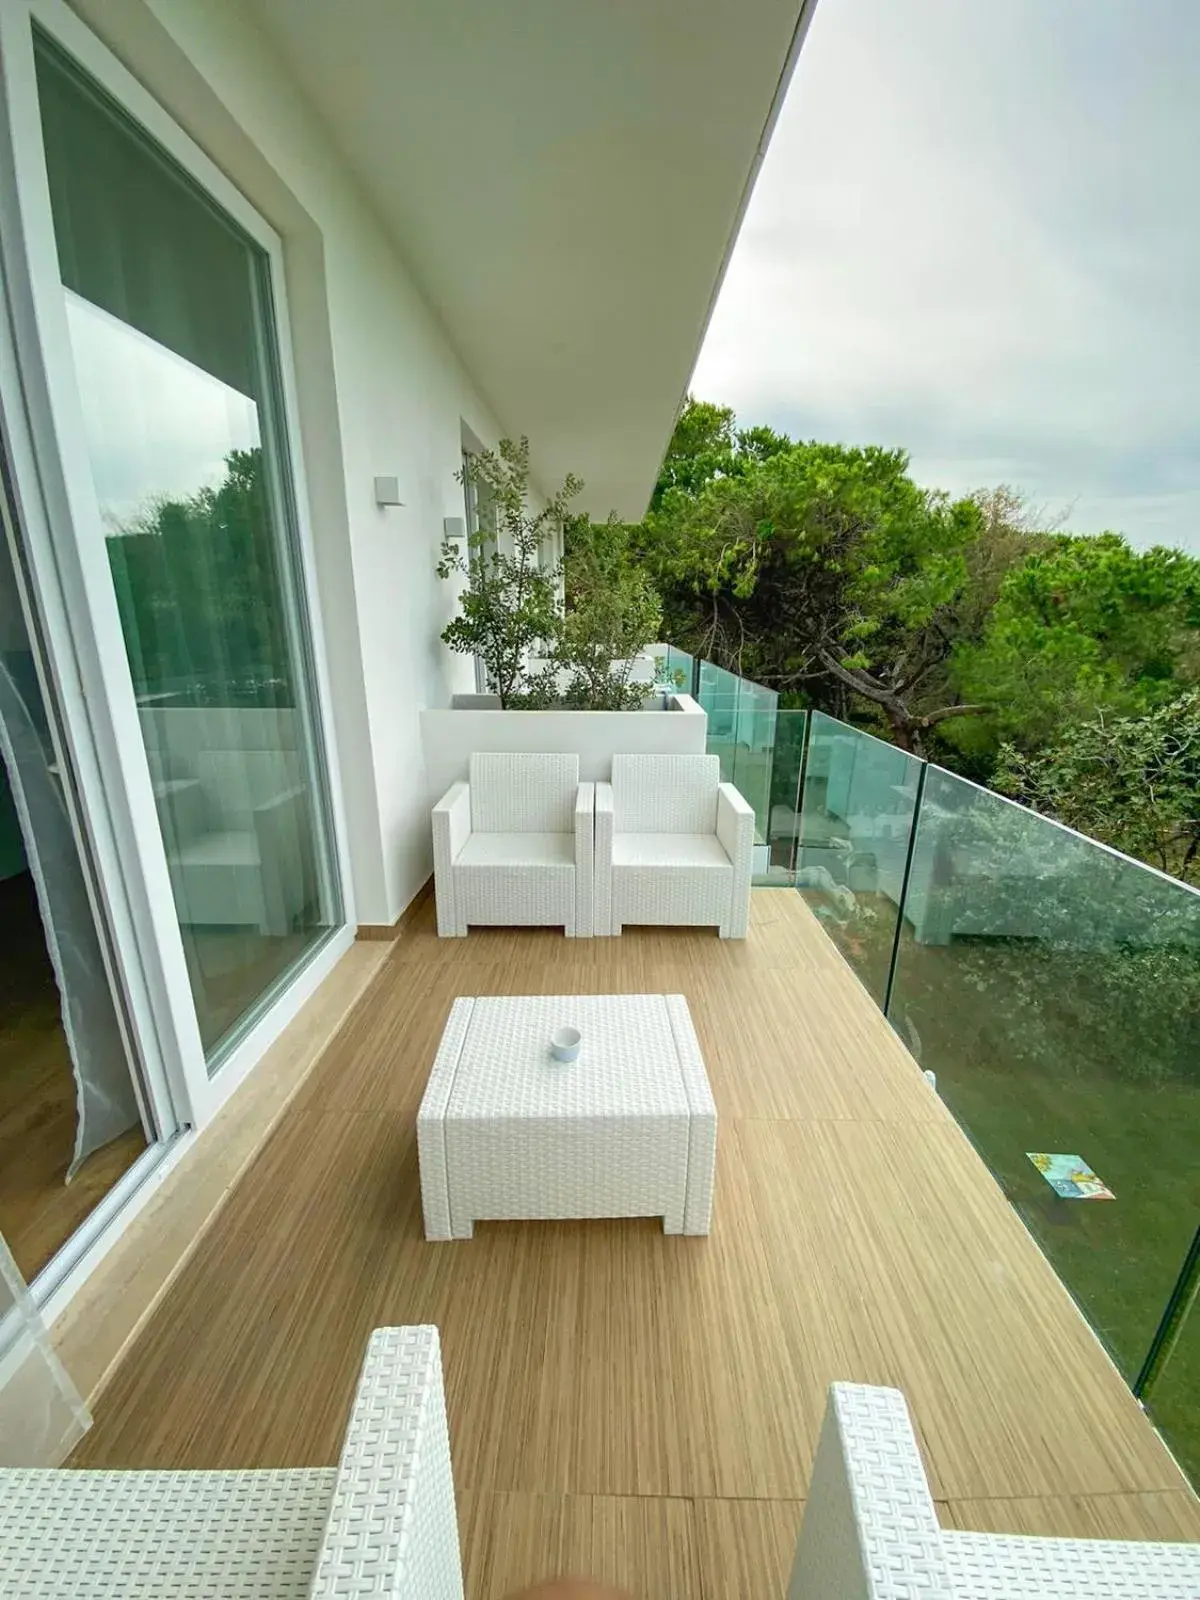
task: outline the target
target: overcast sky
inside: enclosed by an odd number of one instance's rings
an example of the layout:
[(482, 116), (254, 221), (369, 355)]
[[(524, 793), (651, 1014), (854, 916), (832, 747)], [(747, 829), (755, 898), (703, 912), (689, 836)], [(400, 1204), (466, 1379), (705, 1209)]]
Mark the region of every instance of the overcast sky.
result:
[(71, 291), (65, 290), (68, 320), (94, 480), (107, 533), (118, 532), (162, 497), (185, 500), (203, 487), (217, 487), (226, 475), (225, 456), (234, 449), (247, 449), (260, 443), (257, 410), (251, 399), (163, 345)]
[(1055, 511), (1070, 507), (1070, 530), (1119, 529), (1139, 546), (1170, 542), (1200, 553), (1200, 0), (820, 0), (692, 382), (697, 395), (734, 405), (741, 422), (767, 422), (798, 437), (904, 446), (919, 482), (957, 492), (1008, 481)]

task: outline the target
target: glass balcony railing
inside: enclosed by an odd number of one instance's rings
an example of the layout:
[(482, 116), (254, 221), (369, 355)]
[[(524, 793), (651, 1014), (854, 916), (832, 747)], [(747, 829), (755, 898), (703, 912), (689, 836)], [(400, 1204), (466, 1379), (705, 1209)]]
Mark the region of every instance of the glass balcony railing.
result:
[(694, 694), (695, 686), (696, 660), (693, 656), (670, 645), (658, 645), (651, 648), (655, 657), (658, 683), (670, 686), (681, 693)]
[(1186, 1262), (1135, 1387), (1148, 1411), (1194, 1484), (1200, 1484), (1200, 1294), (1200, 1231), (1198, 1227)]
[[(1195, 1482), (1200, 1480), (1200, 1161), (1200, 891), (822, 713), (780, 710), (775, 695), (701, 661), (694, 678), (709, 718), (709, 747), (755, 809), (759, 836), (756, 883), (790, 886), (799, 892), (943, 1098)], [(1087, 1168), (1105, 1193), (1092, 1199), (1073, 1192), (1070, 1173)]]
[(888, 983), (899, 929), (903, 883), (909, 855), (922, 762), (893, 746), (860, 733), (820, 713), (811, 714), (797, 847), (795, 883), (878, 1006), (886, 1007)]
[[(929, 767), (921, 795), (887, 1015), (920, 1063), (935, 1072), (938, 1089), (1131, 1383), (1136, 1378), (1196, 1228), (1196, 1134), (1200, 1124), (1200, 894), (938, 767)], [(1116, 1198), (1086, 1202), (1057, 1195), (1030, 1153), (1079, 1156)]]

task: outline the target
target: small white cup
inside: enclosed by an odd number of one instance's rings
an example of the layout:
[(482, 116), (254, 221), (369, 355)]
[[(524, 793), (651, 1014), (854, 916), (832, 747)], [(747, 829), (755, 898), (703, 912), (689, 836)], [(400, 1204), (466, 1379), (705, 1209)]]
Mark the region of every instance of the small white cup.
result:
[(581, 1032), (577, 1027), (565, 1026), (556, 1030), (551, 1037), (550, 1044), (551, 1054), (555, 1060), (564, 1063), (573, 1063), (578, 1059), (581, 1049)]

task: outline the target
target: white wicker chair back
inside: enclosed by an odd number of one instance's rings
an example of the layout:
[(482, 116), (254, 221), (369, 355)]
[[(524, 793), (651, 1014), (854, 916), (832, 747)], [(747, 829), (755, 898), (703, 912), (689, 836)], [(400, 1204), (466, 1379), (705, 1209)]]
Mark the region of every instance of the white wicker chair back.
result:
[(617, 833), (684, 834), (711, 834), (715, 832), (720, 767), (717, 755), (615, 755), (611, 766), (615, 829)]
[(571, 834), (574, 829), (574, 815), (579, 783), (579, 762), (577, 754), (496, 753), (475, 752), (470, 759), (471, 827), (475, 833), (508, 833)]

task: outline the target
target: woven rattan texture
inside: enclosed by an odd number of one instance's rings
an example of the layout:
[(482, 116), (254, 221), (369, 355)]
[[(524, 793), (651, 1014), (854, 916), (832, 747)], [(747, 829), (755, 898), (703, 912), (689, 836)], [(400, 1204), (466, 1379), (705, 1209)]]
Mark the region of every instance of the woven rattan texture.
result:
[(1036, 1538), (946, 1531), (943, 1535), (943, 1552), (951, 1573), (955, 1600), (1136, 1600), (1196, 1600), (1200, 1593), (1200, 1546), (1143, 1542)]
[(471, 823), (473, 831), (491, 833), (534, 833), (567, 834), (573, 830), (578, 781), (578, 756), (565, 754), (503, 753), (481, 752), (470, 755)]
[(434, 1326), (376, 1329), (369, 1342), (340, 1461), (323, 1549), (312, 1590), (313, 1600), (347, 1600), (351, 1597), (386, 1597), (390, 1600), (462, 1600), (463, 1588), (438, 1335)]
[[(568, 936), (590, 936), (593, 928), (594, 834), (594, 785), (577, 783), (578, 757), (560, 755), (477, 753), (471, 756), (471, 784), (455, 784), (433, 810), (432, 820), (438, 932), (443, 937), (465, 937), (470, 926), (561, 926)], [(481, 859), (463, 860), (465, 845), (491, 839), (494, 848)], [(520, 840), (555, 845), (543, 858)]]
[(283, 1600), (308, 1600), (338, 1474), (332, 1469), (316, 1470), (203, 1472), (7, 1471), (0, 1473), (0, 1591), (7, 1600)]
[[(681, 996), (534, 996), (455, 1001), (418, 1116), (418, 1145), (427, 1237), (470, 1237), (475, 1220), (662, 1216), (666, 1232), (707, 1232), (711, 1211), (716, 1135), (716, 1112), (687, 1005)], [(566, 1066), (552, 1060), (550, 1036), (563, 1025), (578, 1026), (584, 1039), (580, 1060)]]
[(716, 827), (717, 790), (720, 779), (719, 758), (714, 755), (615, 755), (612, 764), (612, 780), (617, 832), (712, 834)]

